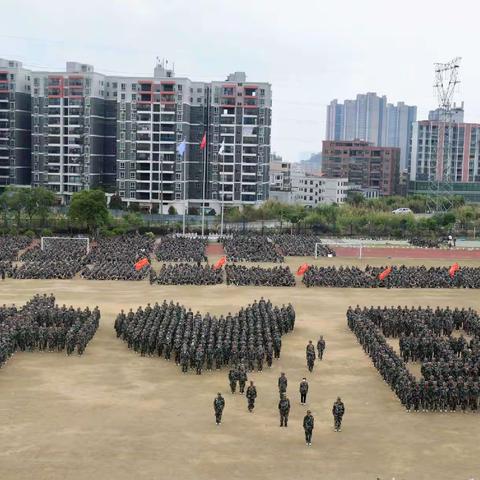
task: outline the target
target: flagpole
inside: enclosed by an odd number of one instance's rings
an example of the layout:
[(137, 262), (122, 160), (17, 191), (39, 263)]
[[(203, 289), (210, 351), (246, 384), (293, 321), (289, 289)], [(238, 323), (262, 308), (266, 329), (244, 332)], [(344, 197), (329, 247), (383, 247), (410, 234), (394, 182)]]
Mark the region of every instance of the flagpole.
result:
[(206, 155), (207, 145), (207, 141), (203, 150), (203, 182), (202, 203), (202, 226), (201, 230), (202, 238), (204, 235), (205, 227), (204, 223), (205, 219), (205, 198), (206, 170)]
[[(221, 175), (222, 181), (221, 186), (222, 190), (221, 205), (221, 221), (220, 236), (223, 236), (224, 230), (224, 194), (225, 196), (224, 189), (224, 172), (222, 171)], [(222, 165), (222, 169), (223, 171), (223, 167)], [(222, 157), (223, 159), (223, 154)]]
[(184, 209), (183, 216), (183, 227), (182, 232), (184, 236), (186, 232), (186, 213), (188, 209), (188, 207), (186, 203), (186, 160), (185, 153), (184, 151), (182, 155), (183, 159), (183, 200), (184, 206), (183, 204)]

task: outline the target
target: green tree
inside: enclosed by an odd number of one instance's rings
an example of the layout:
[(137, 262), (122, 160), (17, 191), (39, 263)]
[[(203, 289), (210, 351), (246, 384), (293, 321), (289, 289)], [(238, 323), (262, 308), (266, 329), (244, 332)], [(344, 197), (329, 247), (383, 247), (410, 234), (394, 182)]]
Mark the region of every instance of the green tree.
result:
[(12, 186), (8, 186), (5, 190), (4, 194), (5, 194), (7, 208), (14, 214), (17, 228), (21, 226), (21, 215), (24, 210), (25, 206), (26, 199), (28, 194), (26, 188)]
[(353, 206), (358, 207), (361, 205), (365, 204), (366, 200), (364, 196), (361, 192), (355, 191), (350, 191), (352, 192), (348, 192), (346, 200), (347, 203)]
[(168, 209), (168, 214), (171, 215), (176, 215), (177, 213), (177, 212), (174, 206), (172, 204)]
[(93, 232), (103, 225), (107, 224), (109, 219), (105, 193), (99, 190), (85, 190), (73, 194), (68, 212), (69, 219), (73, 222), (81, 225), (85, 225), (90, 232)]
[(39, 217), (41, 221), (42, 226), (45, 224), (47, 217), (55, 203), (56, 196), (53, 192), (43, 187), (34, 187), (30, 192), (31, 202), (34, 206), (33, 213)]
[(128, 213), (122, 217), (122, 221), (124, 225), (127, 230), (137, 230), (142, 226), (144, 225), (144, 221), (142, 217), (139, 213), (131, 212), (129, 213)]
[(4, 229), (8, 227), (9, 210), (9, 207), (7, 197), (7, 192), (5, 191), (0, 194), (0, 209), (2, 216)]

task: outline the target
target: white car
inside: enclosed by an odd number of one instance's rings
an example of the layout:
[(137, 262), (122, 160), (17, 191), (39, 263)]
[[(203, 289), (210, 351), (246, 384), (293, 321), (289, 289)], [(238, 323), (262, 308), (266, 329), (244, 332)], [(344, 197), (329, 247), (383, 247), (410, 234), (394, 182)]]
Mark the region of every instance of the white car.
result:
[(403, 207), (392, 211), (393, 214), (408, 214), (413, 213), (411, 209), (409, 208)]

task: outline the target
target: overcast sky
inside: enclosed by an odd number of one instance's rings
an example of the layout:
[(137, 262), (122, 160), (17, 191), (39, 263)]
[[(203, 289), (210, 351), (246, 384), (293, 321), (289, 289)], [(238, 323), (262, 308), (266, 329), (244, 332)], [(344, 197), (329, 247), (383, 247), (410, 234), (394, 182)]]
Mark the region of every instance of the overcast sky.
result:
[(386, 95), (391, 102), (403, 101), (418, 106), (419, 119), (425, 117), (429, 109), (436, 106), (433, 62), (445, 62), (457, 56), (463, 57), (460, 72), (461, 84), (455, 99), (465, 101), (466, 121), (480, 121), (480, 104), (478, 90), (480, 83), (479, 43), (478, 39), (480, 7), (476, 0), (404, 0), (397, 2), (386, 0), (243, 0), (239, 2), (224, 0), (84, 0), (77, 2), (58, 1), (16, 0), (2, 3), (2, 27), (0, 31), (0, 57), (21, 60), (29, 69), (63, 69), (66, 61), (71, 60), (93, 64), (98, 72), (107, 73), (152, 75), (156, 56), (175, 62), (176, 74), (196, 80), (222, 80), (230, 71), (246, 71), (249, 81), (267, 81), (273, 85), (273, 113), (272, 150), (295, 162), (301, 153), (320, 151), (325, 129), (326, 105), (334, 98), (341, 100), (369, 91)]

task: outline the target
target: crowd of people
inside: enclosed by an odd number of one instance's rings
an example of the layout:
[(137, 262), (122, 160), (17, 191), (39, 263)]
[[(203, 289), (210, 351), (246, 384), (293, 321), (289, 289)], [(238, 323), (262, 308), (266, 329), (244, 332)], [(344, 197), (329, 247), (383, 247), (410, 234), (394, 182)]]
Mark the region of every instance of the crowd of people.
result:
[(303, 276), (303, 283), (308, 287), (364, 288), (469, 288), (476, 289), (480, 288), (480, 267), (462, 267), (451, 276), (449, 267), (404, 266), (393, 266), (391, 272), (383, 279), (379, 278), (381, 273), (387, 270), (386, 266), (377, 267), (367, 265), (364, 269), (354, 266), (329, 266), (325, 267), (319, 266), (310, 266)]
[(132, 264), (141, 257), (150, 258), (150, 254), (154, 247), (154, 239), (148, 236), (136, 234), (126, 234), (112, 237), (102, 237), (92, 243), (90, 252), (87, 257), (87, 263), (92, 264), (99, 264), (107, 262), (114, 263), (128, 263)]
[(72, 279), (86, 264), (87, 244), (85, 241), (81, 241), (64, 238), (52, 238), (45, 242), (42, 249), (41, 244), (37, 244), (30, 249), (23, 253), (19, 259), (21, 263), (17, 266), (13, 267), (11, 271), (11, 277), (18, 279)]
[(115, 320), (115, 329), (118, 337), (127, 342), (128, 347), (144, 356), (162, 356), (169, 361), (172, 357), (185, 374), (190, 368), (200, 375), (205, 368), (209, 370), (218, 369), (228, 365), (236, 367), (241, 363), (250, 369), (256, 368), (261, 371), (265, 362), (270, 365), (274, 358), (280, 358), (283, 335), (293, 330), (295, 322), (295, 311), (291, 304), (282, 307), (274, 306), (269, 300), (261, 299), (241, 309), (237, 314), (217, 317), (208, 313), (203, 316), (173, 302), (151, 305), (126, 313), (122, 311)]
[[(90, 248), (88, 252), (86, 241), (68, 238), (51, 238), (44, 242), (43, 249), (41, 244), (34, 245), (18, 258), (19, 262), (16, 266), (9, 261), (0, 262), (0, 274), (18, 279), (71, 279), (79, 272), (83, 278), (94, 280), (141, 280), (147, 277), (150, 269), (150, 264), (137, 271), (134, 266), (137, 261), (142, 258), (149, 258), (154, 246), (154, 239), (147, 236), (135, 235), (121, 235), (114, 237), (102, 238), (90, 243)], [(25, 245), (19, 241), (16, 246)]]
[(83, 354), (89, 342), (93, 337), (98, 327), (100, 318), (100, 312), (96, 306), (92, 311), (88, 307), (84, 310), (55, 305), (55, 296), (36, 295), (22, 307), (18, 308), (14, 305), (0, 307), (0, 366), (1, 368), (16, 351), (32, 351), (36, 350), (49, 351), (65, 351), (69, 356), (76, 350), (79, 355)]
[(156, 256), (159, 261), (180, 262), (199, 262), (208, 260), (205, 253), (208, 241), (206, 238), (199, 237), (191, 235), (182, 236), (178, 235), (168, 235), (170, 236), (163, 237), (156, 251)]
[(222, 237), (220, 240), (223, 244), (228, 261), (235, 262), (268, 262), (275, 263), (285, 261), (279, 249), (270, 237), (256, 234), (237, 234), (229, 237)]
[(27, 247), (31, 243), (32, 239), (26, 236), (0, 235), (0, 262), (9, 262), (16, 261), (18, 257), (19, 252)]
[(94, 243), (86, 259), (86, 264), (81, 273), (81, 277), (91, 280), (117, 280), (136, 281), (145, 279), (148, 275), (151, 268), (149, 264), (137, 271), (134, 266), (137, 261), (143, 258), (150, 259), (150, 254), (153, 250), (154, 246), (154, 239), (150, 237), (135, 234), (133, 235), (121, 235), (113, 237), (101, 238)]
[(257, 266), (249, 267), (242, 265), (232, 264), (225, 267), (227, 285), (244, 286), (295, 286), (295, 279), (289, 267), (278, 266), (270, 268), (264, 268)]
[(315, 245), (317, 244), (317, 256), (335, 256), (335, 251), (325, 244), (323, 244), (321, 238), (315, 235), (301, 234), (277, 234), (271, 236), (274, 244), (278, 246), (284, 256), (315, 256)]
[(151, 270), (151, 266), (147, 265), (138, 271), (134, 267), (134, 263), (124, 262), (103, 262), (101, 263), (96, 263), (85, 267), (81, 272), (81, 277), (90, 280), (112, 280), (135, 281), (139, 281), (146, 278)]
[(408, 240), (410, 245), (417, 247), (426, 248), (440, 248), (440, 242), (438, 239), (434, 239), (418, 237), (413, 237)]
[(206, 265), (201, 265), (199, 261), (197, 264), (183, 263), (167, 264), (163, 264), (158, 272), (151, 270), (150, 275), (150, 284), (154, 283), (162, 285), (214, 285), (223, 283), (223, 269), (216, 269), (212, 266)]
[[(480, 316), (471, 309), (443, 309), (396, 307), (398, 308), (362, 307), (355, 308), (349, 307), (347, 314), (348, 324), (374, 365), (408, 411), (457, 411), (478, 411), (480, 390)], [(422, 377), (419, 381), (406, 367), (408, 361), (423, 361), (421, 369)], [(399, 338), (400, 356), (387, 341), (386, 337)], [(472, 338), (469, 342), (464, 336), (452, 336), (453, 332), (459, 330)]]

